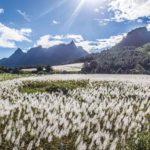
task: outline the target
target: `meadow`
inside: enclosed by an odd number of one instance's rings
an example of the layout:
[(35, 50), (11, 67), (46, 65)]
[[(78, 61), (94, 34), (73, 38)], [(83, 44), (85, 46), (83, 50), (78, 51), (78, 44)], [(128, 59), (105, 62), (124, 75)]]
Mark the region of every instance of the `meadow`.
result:
[(9, 149), (12, 150), (149, 150), (150, 146), (150, 76), (126, 75), (69, 75), (45, 75), (34, 77), (26, 77), (3, 81), (0, 82), (0, 149), (5, 150)]
[(11, 80), (19, 77), (19, 75), (14, 74), (10, 74), (4, 73), (2, 74), (0, 74), (0, 81), (9, 80)]

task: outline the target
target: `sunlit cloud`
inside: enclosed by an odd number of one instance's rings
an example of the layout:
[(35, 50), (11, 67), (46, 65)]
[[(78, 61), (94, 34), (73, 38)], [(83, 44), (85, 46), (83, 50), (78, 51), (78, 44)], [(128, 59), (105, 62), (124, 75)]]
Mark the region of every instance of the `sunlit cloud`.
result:
[(100, 39), (96, 40), (99, 42), (97, 42), (99, 46), (100, 49), (104, 49), (113, 47), (114, 46), (120, 42), (121, 42), (121, 40), (125, 37), (126, 37), (127, 34), (125, 33), (122, 34), (114, 36), (112, 36), (109, 38), (104, 39)]
[(44, 48), (46, 48), (54, 46), (62, 43), (66, 43), (66, 44), (70, 42), (72, 40), (77, 43), (78, 43), (84, 40), (82, 36), (80, 35), (73, 34), (61, 35), (52, 35), (48, 34), (50, 35), (45, 35), (41, 37), (40, 38), (36, 43), (35, 46), (39, 46), (40, 45)]
[(34, 46), (34, 47), (38, 46), (42, 46), (44, 48), (48, 48), (59, 44), (63, 43), (61, 40), (60, 36), (45, 35), (41, 37), (40, 38)]
[(18, 30), (18, 29), (8, 27), (1, 23), (0, 24), (0, 47), (7, 48), (15, 48), (16, 46), (16, 42), (24, 42), (22, 41), (30, 42), (32, 41), (27, 37), (29, 37), (32, 31), (32, 30), (27, 28), (23, 28)]
[(150, 24), (147, 25), (147, 30), (150, 31)]
[(64, 35), (64, 39), (74, 40), (75, 42), (79, 42), (84, 41), (84, 38), (80, 35), (73, 34), (69, 34), (65, 36)]
[(112, 47), (119, 43), (126, 35), (125, 33), (116, 36), (112, 36), (108, 38), (104, 39), (98, 39), (94, 41), (85, 40), (82, 35), (71, 34), (65, 35), (54, 35), (56, 36), (50, 35), (45, 35), (39, 38), (34, 46), (39, 46), (40, 44), (43, 48), (47, 48), (60, 44), (67, 44), (73, 40), (78, 47), (82, 47), (84, 49), (89, 52), (99, 52), (101, 51)]
[(114, 18), (112, 19), (118, 22), (121, 22), (127, 20), (135, 20), (141, 17), (149, 17), (150, 15), (150, 0), (112, 0), (109, 4), (109, 11), (112, 11), (114, 14)]

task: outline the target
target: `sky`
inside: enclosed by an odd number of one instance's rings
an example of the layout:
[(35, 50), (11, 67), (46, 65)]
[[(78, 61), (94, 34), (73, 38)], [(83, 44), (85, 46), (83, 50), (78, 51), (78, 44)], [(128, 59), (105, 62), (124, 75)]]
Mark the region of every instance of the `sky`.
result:
[(49, 47), (63, 43), (68, 43), (73, 40), (77, 46), (81, 46), (89, 52), (98, 52), (108, 47), (113, 46), (122, 40), (122, 38), (126, 36), (127, 32), (128, 32), (135, 28), (145, 26), (150, 31), (150, 0), (12, 0), (14, 1), (6, 0), (0, 0), (0, 58), (9, 57), (17, 48), (21, 48), (25, 52), (32, 48), (40, 45), (43, 47)]

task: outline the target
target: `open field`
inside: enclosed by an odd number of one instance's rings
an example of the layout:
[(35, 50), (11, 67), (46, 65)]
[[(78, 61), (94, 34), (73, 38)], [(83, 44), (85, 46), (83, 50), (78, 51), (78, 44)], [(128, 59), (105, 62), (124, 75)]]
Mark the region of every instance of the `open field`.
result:
[(39, 150), (58, 150), (120, 150), (149, 150), (150, 144), (150, 76), (136, 75), (45, 75), (36, 77), (20, 78), (18, 79), (0, 82), (0, 149), (26, 150), (30, 150), (34, 149)]
[[(77, 72), (81, 71), (82, 67), (83, 67), (83, 63), (77, 63), (73, 64), (61, 65), (56, 66), (52, 66), (53, 70), (59, 72), (65, 72), (63, 71), (70, 72)], [(31, 68), (29, 69), (22, 69), (22, 71), (27, 72), (31, 72), (36, 71), (36, 68)]]
[(3, 73), (5, 74), (0, 74), (0, 81), (8, 80), (12, 80), (13, 79), (22, 77), (22, 75), (11, 74)]
[(57, 66), (53, 66), (53, 69), (56, 71), (60, 71), (61, 72), (65, 71), (70, 72), (77, 72), (81, 71), (82, 67), (83, 67), (83, 63), (76, 63), (74, 64), (70, 64)]

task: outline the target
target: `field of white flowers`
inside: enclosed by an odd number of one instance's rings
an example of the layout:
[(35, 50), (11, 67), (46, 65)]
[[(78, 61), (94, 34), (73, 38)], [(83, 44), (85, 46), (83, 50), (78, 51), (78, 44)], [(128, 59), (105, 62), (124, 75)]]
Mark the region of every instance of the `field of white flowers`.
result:
[[(140, 139), (139, 134), (141, 133), (150, 134), (150, 76), (113, 75), (47, 75), (49, 76), (31, 77), (4, 81), (0, 82), (0, 150), (60, 150), (103, 150), (130, 149), (129, 146), (132, 140), (135, 141), (132, 148), (136, 150), (134, 146), (140, 144)], [(42, 92), (44, 93), (37, 92), (28, 94), (19, 92), (19, 87), (23, 86), (24, 82), (29, 81), (36, 81), (40, 82), (54, 80), (89, 80), (89, 83), (86, 88), (79, 88), (72, 90), (66, 95), (61, 92), (54, 93)], [(149, 150), (150, 141), (147, 141), (143, 150)]]

